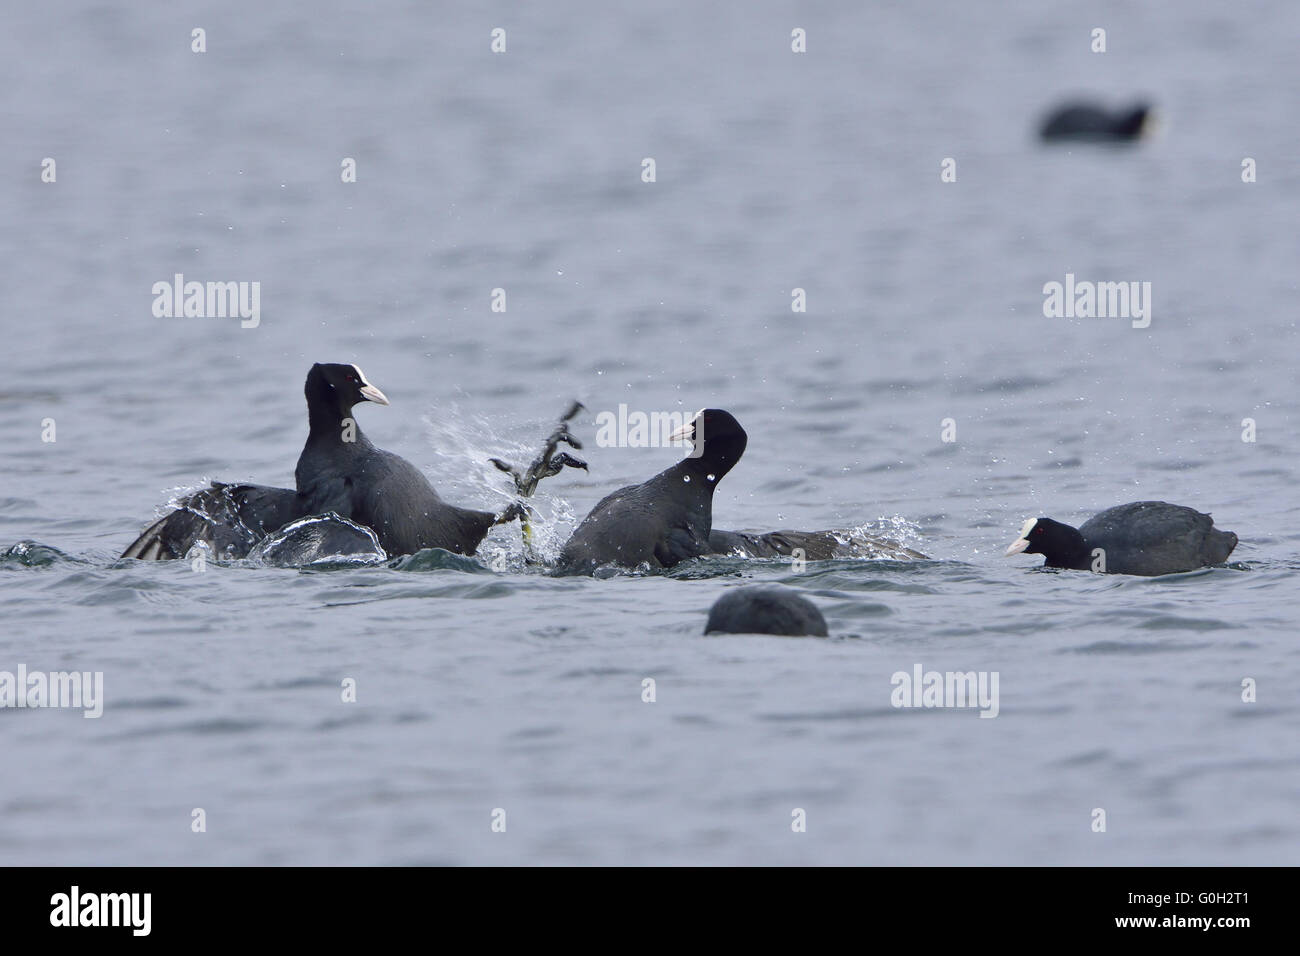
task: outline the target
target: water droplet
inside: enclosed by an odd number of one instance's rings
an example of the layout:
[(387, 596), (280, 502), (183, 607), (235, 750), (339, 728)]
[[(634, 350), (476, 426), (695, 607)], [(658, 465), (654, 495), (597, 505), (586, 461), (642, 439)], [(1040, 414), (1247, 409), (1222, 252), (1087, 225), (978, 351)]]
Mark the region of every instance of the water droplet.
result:
[(689, 483), (690, 481), (690, 476), (686, 474), (683, 478), (684, 482)]
[(712, 474), (708, 474), (707, 479), (711, 482), (716, 481), (716, 477), (715, 475), (711, 473)]

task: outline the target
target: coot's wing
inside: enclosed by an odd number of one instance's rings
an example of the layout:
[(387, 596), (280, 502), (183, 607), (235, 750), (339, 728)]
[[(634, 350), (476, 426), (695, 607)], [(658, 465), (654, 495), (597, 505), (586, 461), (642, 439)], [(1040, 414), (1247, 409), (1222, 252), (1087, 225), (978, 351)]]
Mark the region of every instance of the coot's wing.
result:
[(1192, 508), (1158, 501), (1133, 502), (1106, 510), (1083, 524), (1079, 529), (1090, 549), (1100, 548), (1105, 552), (1106, 568), (1109, 572), (1151, 576), (1191, 570), (1224, 561), (1237, 542), (1236, 535), (1215, 529), (1210, 515), (1201, 513)]
[(252, 485), (232, 485), (213, 483), (211, 487), (195, 493), (179, 502), (177, 509), (149, 526), (124, 552), (122, 556), (144, 560), (182, 559), (198, 543), (206, 543), (218, 557), (245, 557), (255, 543), (292, 520), (305, 516), (300, 498), (294, 490)]

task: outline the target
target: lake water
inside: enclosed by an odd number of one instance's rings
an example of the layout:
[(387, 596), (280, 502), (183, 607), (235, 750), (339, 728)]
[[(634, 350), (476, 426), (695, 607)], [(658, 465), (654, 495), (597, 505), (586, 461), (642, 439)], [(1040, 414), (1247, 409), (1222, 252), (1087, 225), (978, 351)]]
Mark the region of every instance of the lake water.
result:
[[(1296, 264), (1300, 255), (1300, 108), (1294, 3), (1127, 3), (710, 4), (318, 3), (309, 7), (118, 5), (78, 1), (15, 6), (0, 37), (5, 379), (0, 388), (0, 671), (102, 671), (104, 711), (1, 709), (0, 860), (7, 864), (1295, 864), (1300, 861), (1300, 649)], [(301, 570), (116, 560), (174, 493), (212, 478), (289, 485), (306, 430), (301, 385), (312, 362), (356, 362), (393, 403), (356, 412), (371, 440), (412, 460), (456, 503), (497, 508), (508, 499), (488, 455), (525, 459), (571, 398), (589, 408), (574, 424), (592, 468), (548, 480), (538, 496), (548, 554), (601, 496), (676, 461), (676, 449), (598, 447), (598, 411), (729, 409), (749, 430), (749, 450), (715, 496), (715, 525), (733, 529), (873, 528), (933, 557), (924, 563), (704, 560), (661, 574), (559, 579), (524, 565), (518, 528), (494, 531), (478, 563), (427, 553), (392, 567)], [(1230, 566), (1156, 579), (1037, 571), (1038, 559), (1000, 556), (1026, 517), (1045, 514), (1073, 524), (1110, 505), (1150, 497), (1196, 506), (1242, 539)], [(802, 590), (826, 613), (832, 638), (702, 637), (706, 610), (727, 587), (776, 580)], [(1132, 148), (1043, 147), (1032, 134), (1048, 106), (1088, 92), (1111, 104), (1147, 96), (1161, 115), (1156, 136)], [(892, 674), (923, 670), (998, 672), (1000, 713), (891, 707)], [(1151, 282), (1151, 320), (1044, 317), (1044, 284), (1077, 280)], [(154, 317), (153, 283), (187, 280), (260, 282), (260, 319)], [(1090, 52), (1092, 28), (1107, 29), (1107, 53)], [(792, 29), (806, 30), (807, 53), (791, 52)]]

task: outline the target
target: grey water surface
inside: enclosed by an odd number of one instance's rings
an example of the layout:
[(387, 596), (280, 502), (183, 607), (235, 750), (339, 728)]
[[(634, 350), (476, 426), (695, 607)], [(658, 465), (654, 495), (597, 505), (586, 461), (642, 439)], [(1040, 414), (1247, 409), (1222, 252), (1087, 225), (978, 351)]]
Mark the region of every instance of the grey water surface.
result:
[[(0, 863), (18, 864), (1294, 864), (1300, 861), (1300, 506), (1297, 502), (1297, 265), (1300, 261), (1300, 8), (1292, 3), (605, 3), (116, 4), (74, 0), (12, 6), (0, 35), (0, 196), (4, 357), (0, 396), (0, 670), (103, 672), (103, 717), (68, 709), (0, 709)], [(669, 466), (681, 449), (597, 445), (599, 411), (729, 409), (749, 430), (749, 450), (715, 496), (715, 525), (738, 530), (865, 528), (932, 556), (924, 562), (708, 559), (662, 573), (562, 579), (525, 564), (518, 527), (495, 530), (476, 560), (429, 552), (378, 566), (277, 567), (119, 561), (116, 555), (180, 492), (214, 478), (289, 485), (306, 430), (302, 382), (312, 362), (356, 362), (393, 403), (356, 410), (370, 439), (418, 464), (453, 502), (498, 509), (510, 499), (488, 456), (525, 460), (571, 398), (590, 473), (568, 472), (541, 485), (539, 545), (550, 556), (600, 496)], [(1040, 571), (1034, 558), (1000, 556), (1028, 516), (1078, 523), (1107, 506), (1151, 497), (1196, 506), (1242, 539), (1228, 566), (1154, 579)], [(701, 635), (708, 607), (726, 589), (759, 581), (800, 588), (827, 616), (831, 639)], [(1042, 146), (1033, 134), (1045, 109), (1082, 93), (1113, 105), (1146, 96), (1161, 116), (1155, 137), (1129, 147)], [(154, 317), (152, 286), (180, 272), (187, 280), (260, 282), (260, 319)], [(891, 675), (923, 670), (998, 672), (1000, 710), (894, 708)], [(1151, 320), (1044, 317), (1044, 284), (1077, 280), (1151, 282)], [(1090, 52), (1092, 28), (1107, 29), (1107, 53)]]

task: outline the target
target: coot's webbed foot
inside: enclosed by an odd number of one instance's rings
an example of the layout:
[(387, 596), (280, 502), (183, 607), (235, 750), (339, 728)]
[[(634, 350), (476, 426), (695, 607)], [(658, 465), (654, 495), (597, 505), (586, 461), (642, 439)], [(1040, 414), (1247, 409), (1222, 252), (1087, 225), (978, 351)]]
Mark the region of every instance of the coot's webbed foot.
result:
[(571, 455), (566, 452), (557, 452), (547, 463), (543, 469), (537, 475), (534, 484), (542, 478), (552, 477), (560, 473), (564, 467), (569, 467), (588, 470), (588, 466), (586, 462)]
[(532, 496), (541, 479), (559, 474), (566, 466), (587, 470), (587, 464), (564, 451), (557, 451), (561, 443), (580, 451), (582, 443), (571, 434), (568, 423), (585, 407), (576, 400), (559, 420), (556, 428), (546, 440), (541, 451), (525, 471), (521, 473), (518, 469), (509, 463), (497, 458), (489, 459), (495, 467), (511, 476), (520, 495), (526, 498)]
[[(571, 434), (568, 423), (585, 407), (575, 400), (560, 418), (556, 427), (546, 440), (541, 451), (524, 472), (500, 458), (488, 459), (496, 468), (511, 476), (518, 494), (525, 499), (532, 496), (541, 479), (559, 474), (565, 467), (588, 469), (585, 462), (559, 449), (561, 444), (581, 450), (581, 442)], [(532, 522), (533, 513), (521, 500), (506, 508), (498, 517), (496, 523), (500, 524), (519, 518), (526, 552), (530, 563), (539, 560), (535, 552)]]

